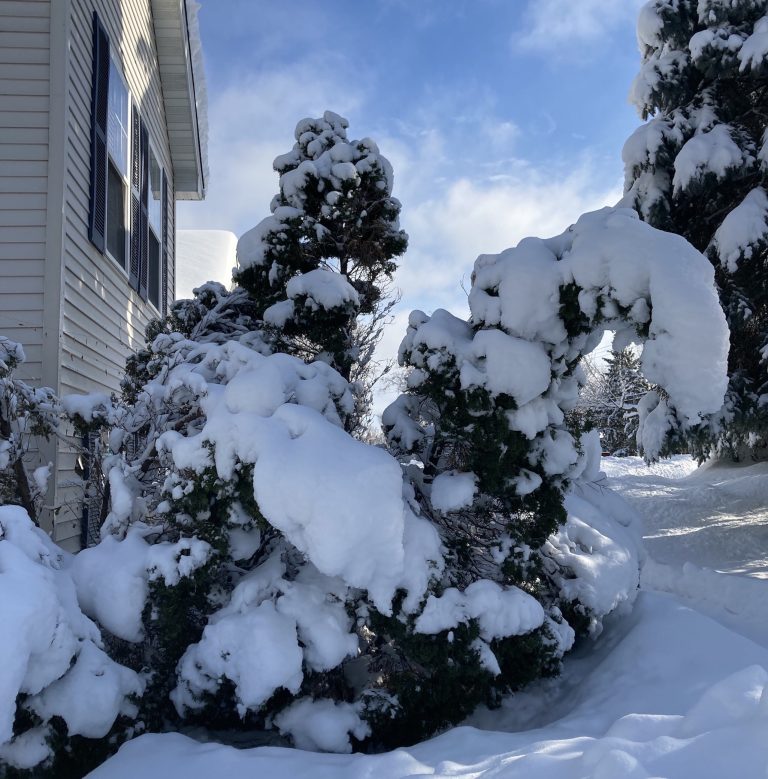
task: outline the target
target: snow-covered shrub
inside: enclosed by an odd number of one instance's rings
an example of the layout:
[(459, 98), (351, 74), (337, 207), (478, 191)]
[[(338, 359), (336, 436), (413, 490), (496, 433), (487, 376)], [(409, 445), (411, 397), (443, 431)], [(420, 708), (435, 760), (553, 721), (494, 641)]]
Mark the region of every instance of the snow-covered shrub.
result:
[[(100, 544), (77, 555), (71, 570), (83, 609), (108, 633), (117, 657), (149, 672), (140, 717), (154, 729), (180, 717), (216, 726), (273, 725), (299, 740), (329, 749), (369, 735), (365, 703), (382, 681), (372, 667), (366, 642), (373, 641), (373, 617), (417, 612), (443, 562), (438, 534), (412, 510), (399, 463), (382, 449), (358, 442), (342, 429), (347, 416), (355, 410), (349, 383), (323, 361), (307, 364), (293, 356), (271, 352), (247, 309), (247, 295), (207, 284), (193, 301), (177, 304), (171, 320), (184, 325), (187, 334), (154, 327), (148, 349), (132, 362), (124, 400), (109, 411), (111, 452), (104, 461), (112, 500)], [(334, 711), (345, 731), (312, 728), (305, 734), (296, 724), (296, 711)]]
[(53, 390), (46, 388), (35, 388), (13, 376), (15, 369), (25, 361), (25, 354), (21, 345), (0, 335), (0, 503), (15, 503), (21, 505), (36, 522), (51, 470), (45, 464), (35, 468), (35, 460), (28, 456), (31, 449), (55, 433), (59, 425), (61, 409)]
[(264, 321), (277, 351), (293, 354), (305, 360), (324, 359), (354, 385), (358, 399), (356, 413), (348, 418), (347, 429), (361, 430), (377, 369), (371, 358), (395, 299), (389, 286), (396, 267), (395, 260), (407, 248), (407, 236), (399, 227), (400, 202), (392, 197), (393, 169), (372, 139), (348, 140), (347, 120), (328, 110), (322, 117), (302, 120), (296, 125), (294, 149), (273, 161), (279, 176), (279, 190), (271, 204), (272, 213), (238, 241), (236, 281), (251, 293), (258, 317)]
[[(602, 618), (620, 604), (632, 601), (637, 584), (639, 552), (631, 517), (618, 500), (598, 499), (587, 487), (599, 475), (599, 444), (596, 433), (583, 437), (565, 421), (578, 396), (581, 358), (598, 344), (604, 329), (617, 330), (619, 341), (643, 340), (642, 373), (660, 389), (649, 394), (640, 420), (639, 445), (649, 460), (661, 455), (669, 435), (695, 427), (720, 408), (726, 387), (727, 329), (715, 292), (711, 264), (682, 238), (650, 228), (630, 209), (606, 209), (586, 215), (560, 236), (546, 240), (530, 238), (502, 254), (481, 256), (475, 264), (468, 322), (439, 309), (431, 316), (414, 311), (400, 349), (400, 363), (409, 367), (408, 390), (385, 411), (382, 419), (392, 446), (404, 457), (419, 511), (439, 530), (447, 554), (440, 583), (415, 621), (413, 635), (401, 631), (402, 661), (391, 670), (401, 707), (428, 687), (418, 717), (408, 723), (414, 731), (463, 702), (475, 702), (555, 670), (577, 632), (599, 633)], [(438, 638), (426, 647), (419, 633)]]
[(630, 94), (643, 118), (653, 117), (629, 137), (623, 151), (626, 178), (624, 203), (633, 207), (653, 226), (680, 234), (708, 256), (713, 265), (731, 333), (729, 361), (729, 390), (721, 412), (693, 442), (702, 456), (714, 445), (737, 455), (740, 449), (763, 451), (768, 444), (768, 172), (768, 94), (765, 88), (768, 71), (768, 9), (765, 2), (723, 2), (719, 0), (650, 0), (641, 9), (638, 24), (638, 38), (643, 60)]
[[(600, 473), (596, 436), (580, 441), (563, 419), (578, 393), (578, 358), (598, 342), (601, 328), (625, 328), (646, 339), (643, 370), (665, 390), (652, 396), (664, 412), (644, 418), (646, 454), (658, 456), (666, 429), (693, 426), (722, 403), (727, 335), (712, 284), (710, 264), (681, 239), (645, 226), (631, 211), (605, 211), (585, 216), (563, 236), (547, 241), (529, 240), (502, 255), (478, 259), (470, 301), (474, 319), (467, 324), (444, 312), (413, 315), (401, 355), (412, 367), (410, 387), (385, 417), (397, 450), (421, 461), (404, 481), (400, 463), (385, 451), (356, 441), (343, 428), (356, 403), (348, 381), (326, 363), (274, 352), (247, 291), (206, 284), (193, 300), (177, 304), (168, 323), (151, 327), (148, 348), (131, 362), (122, 402), (108, 410), (110, 453), (105, 460), (111, 503), (101, 544), (80, 554), (71, 568), (83, 608), (108, 634), (116, 658), (149, 673), (139, 717), (153, 729), (181, 719), (217, 727), (272, 727), (303, 745), (346, 750), (363, 743), (370, 748), (415, 741), (463, 718), (480, 702), (495, 703), (502, 693), (557, 670), (577, 631), (597, 635), (604, 615), (634, 598), (640, 558), (631, 511), (591, 484)], [(678, 267), (665, 261), (671, 251), (680, 257)]]
[[(137, 713), (136, 700), (142, 693), (143, 683), (135, 672), (114, 662), (104, 651), (100, 630), (81, 610), (67, 569), (72, 559), (55, 546), (19, 506), (0, 506), (0, 668), (0, 775), (4, 766), (32, 770), (34, 776), (82, 775), (83, 766), (96, 765), (95, 755), (107, 756), (109, 749), (102, 742), (109, 734), (115, 735), (115, 723), (121, 720), (126, 724)], [(83, 760), (78, 773), (77, 760)]]

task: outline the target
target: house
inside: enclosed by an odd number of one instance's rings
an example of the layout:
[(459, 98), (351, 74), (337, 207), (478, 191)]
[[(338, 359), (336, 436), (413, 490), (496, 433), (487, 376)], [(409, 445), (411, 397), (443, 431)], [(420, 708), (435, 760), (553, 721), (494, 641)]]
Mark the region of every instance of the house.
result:
[[(126, 357), (142, 345), (147, 322), (165, 312), (173, 296), (175, 273), (175, 202), (182, 199), (201, 200), (205, 193), (205, 141), (195, 9), (191, 0), (0, 0), (0, 333), (22, 344), (28, 359), (22, 379), (56, 389), (57, 393), (118, 392)], [(82, 545), (83, 511), (76, 452), (59, 441), (41, 450), (41, 458), (55, 466), (41, 522), (57, 542), (72, 551)]]
[(237, 263), (236, 254), (237, 236), (228, 230), (182, 229), (176, 231), (176, 249), (178, 270), (176, 276), (176, 299), (192, 298), (194, 288), (208, 281), (217, 281), (230, 288), (232, 282), (232, 273)]

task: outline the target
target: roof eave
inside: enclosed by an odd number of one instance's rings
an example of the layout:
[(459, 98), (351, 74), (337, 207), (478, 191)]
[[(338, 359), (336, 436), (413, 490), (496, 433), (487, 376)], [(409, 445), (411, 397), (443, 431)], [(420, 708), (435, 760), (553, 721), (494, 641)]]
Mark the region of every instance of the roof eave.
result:
[(202, 200), (205, 196), (205, 175), (200, 133), (200, 121), (194, 73), (191, 54), (189, 24), (185, 0), (151, 0), (156, 43), (173, 172), (175, 199), (180, 200)]

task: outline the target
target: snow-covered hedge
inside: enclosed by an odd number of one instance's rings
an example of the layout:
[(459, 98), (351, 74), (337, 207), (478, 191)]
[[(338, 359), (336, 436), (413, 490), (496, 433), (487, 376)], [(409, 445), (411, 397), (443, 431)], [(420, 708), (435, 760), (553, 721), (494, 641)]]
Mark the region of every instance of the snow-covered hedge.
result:
[[(594, 349), (605, 330), (617, 330), (614, 348), (633, 342), (644, 343), (641, 361), (644, 376), (664, 391), (648, 399), (640, 424), (639, 443), (648, 460), (660, 456), (666, 435), (676, 427), (690, 428), (720, 409), (727, 386), (728, 329), (716, 295), (713, 268), (685, 239), (648, 227), (631, 209), (606, 209), (584, 215), (562, 235), (546, 240), (531, 238), (498, 255), (483, 255), (476, 261), (469, 298), (471, 317), (469, 324), (442, 310), (430, 316), (414, 311), (400, 351), (400, 361), (413, 367), (408, 384), (413, 391), (440, 370), (455, 375), (460, 392), (485, 391), (491, 398), (510, 397), (509, 428), (532, 442), (532, 458), (550, 475), (566, 475), (578, 461), (574, 440), (564, 430), (563, 413), (571, 409), (583, 377), (575, 367), (581, 357)], [(410, 450), (428, 433), (412, 420), (406, 401), (399, 401), (384, 414), (392, 439)]]
[(348, 120), (328, 110), (320, 117), (303, 119), (296, 125), (292, 150), (275, 158), (273, 166), (279, 177), (279, 188), (270, 205), (271, 213), (238, 240), (235, 281), (250, 293), (257, 315), (276, 350), (310, 360), (319, 359), (333, 366), (354, 386), (357, 403), (356, 413), (347, 415), (345, 429), (362, 431), (370, 414), (371, 388), (382, 372), (374, 359), (374, 351), (396, 300), (391, 286), (397, 258), (405, 252), (408, 238), (399, 225), (400, 202), (392, 196), (394, 178), (392, 166), (371, 138), (351, 139), (347, 135)]
[(36, 462), (28, 454), (30, 449), (36, 449), (41, 441), (57, 433), (62, 410), (53, 389), (34, 387), (14, 375), (17, 368), (26, 361), (26, 356), (22, 345), (0, 335), (0, 504), (7, 502), (20, 503), (35, 521), (42, 505), (50, 475), (50, 465)]
[[(328, 364), (275, 352), (246, 292), (209, 284), (150, 330), (148, 348), (130, 361), (121, 403), (98, 395), (66, 399), (65, 408), (90, 426), (106, 425), (104, 469), (110, 503), (100, 543), (71, 559), (54, 555), (51, 543), (15, 508), (2, 509), (0, 552), (29, 583), (0, 583), (13, 629), (8, 657), (24, 660), (6, 693), (5, 759), (20, 763), (46, 759), (45, 738), (62, 718), (69, 737), (103, 738), (122, 714), (153, 730), (184, 721), (215, 727), (271, 728), (306, 748), (340, 751), (400, 744), (422, 738), (542, 675), (552, 675), (579, 634), (598, 636), (604, 616), (634, 602), (642, 556), (636, 514), (601, 485), (599, 441), (565, 421), (580, 386), (578, 362), (606, 328), (622, 327), (645, 342), (643, 370), (664, 388), (643, 422), (645, 453), (656, 456), (669, 429), (694, 425), (722, 403), (727, 336), (712, 286), (711, 267), (688, 243), (642, 224), (631, 211), (606, 210), (586, 215), (563, 235), (546, 241), (529, 239), (498, 256), (482, 256), (475, 265), (469, 323), (442, 312), (412, 315), (400, 357), (412, 367), (409, 389), (384, 416), (395, 456), (354, 439), (343, 426), (355, 409), (351, 385)], [(31, 717), (21, 733), (11, 730), (17, 706)], [(34, 593), (34, 600), (12, 598), (17, 590)]]
[[(154, 728), (167, 717), (214, 719), (223, 707), (252, 725), (273, 725), (303, 745), (351, 749), (350, 737), (378, 739), (377, 724), (413, 714), (421, 699), (399, 702), (395, 683), (402, 685), (409, 653), (441, 650), (472, 658), (468, 701), (440, 714), (448, 722), (467, 712), (502, 670), (491, 646), (500, 639), (545, 631), (560, 657), (573, 643), (573, 630), (544, 612), (536, 599), (521, 589), (487, 581), (467, 591), (447, 587), (444, 553), (438, 529), (420, 511), (398, 462), (383, 450), (354, 441), (340, 426), (351, 405), (349, 385), (325, 363), (306, 364), (288, 355), (266, 354), (252, 332), (222, 339), (196, 330), (196, 341), (179, 334), (158, 334), (144, 358), (148, 370), (132, 404), (98, 412), (115, 424), (110, 437), (114, 452), (105, 459), (113, 503), (100, 544), (77, 555), (70, 568), (83, 610), (114, 637), (128, 663), (139, 649), (153, 671), (140, 714)], [(630, 582), (616, 600), (631, 599), (637, 581), (637, 551), (631, 548), (625, 553)], [(552, 567), (564, 571), (563, 557), (582, 540), (553, 539)], [(299, 714), (316, 712), (333, 713), (321, 731), (301, 729)], [(142, 428), (146, 437), (142, 446), (126, 449), (127, 431)], [(436, 723), (427, 717), (414, 735), (432, 731)], [(222, 300), (213, 295), (207, 302), (214, 310)], [(425, 670), (439, 679), (439, 667)]]

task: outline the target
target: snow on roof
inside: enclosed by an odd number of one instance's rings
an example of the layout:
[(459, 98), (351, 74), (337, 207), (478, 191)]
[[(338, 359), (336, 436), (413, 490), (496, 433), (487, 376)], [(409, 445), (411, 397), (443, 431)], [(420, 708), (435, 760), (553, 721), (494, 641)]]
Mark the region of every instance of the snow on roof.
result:
[(229, 287), (231, 282), (232, 270), (236, 263), (236, 253), (237, 239), (234, 233), (224, 230), (196, 230), (178, 230), (176, 236), (176, 299), (188, 298), (192, 297), (192, 290), (207, 281), (217, 281)]

